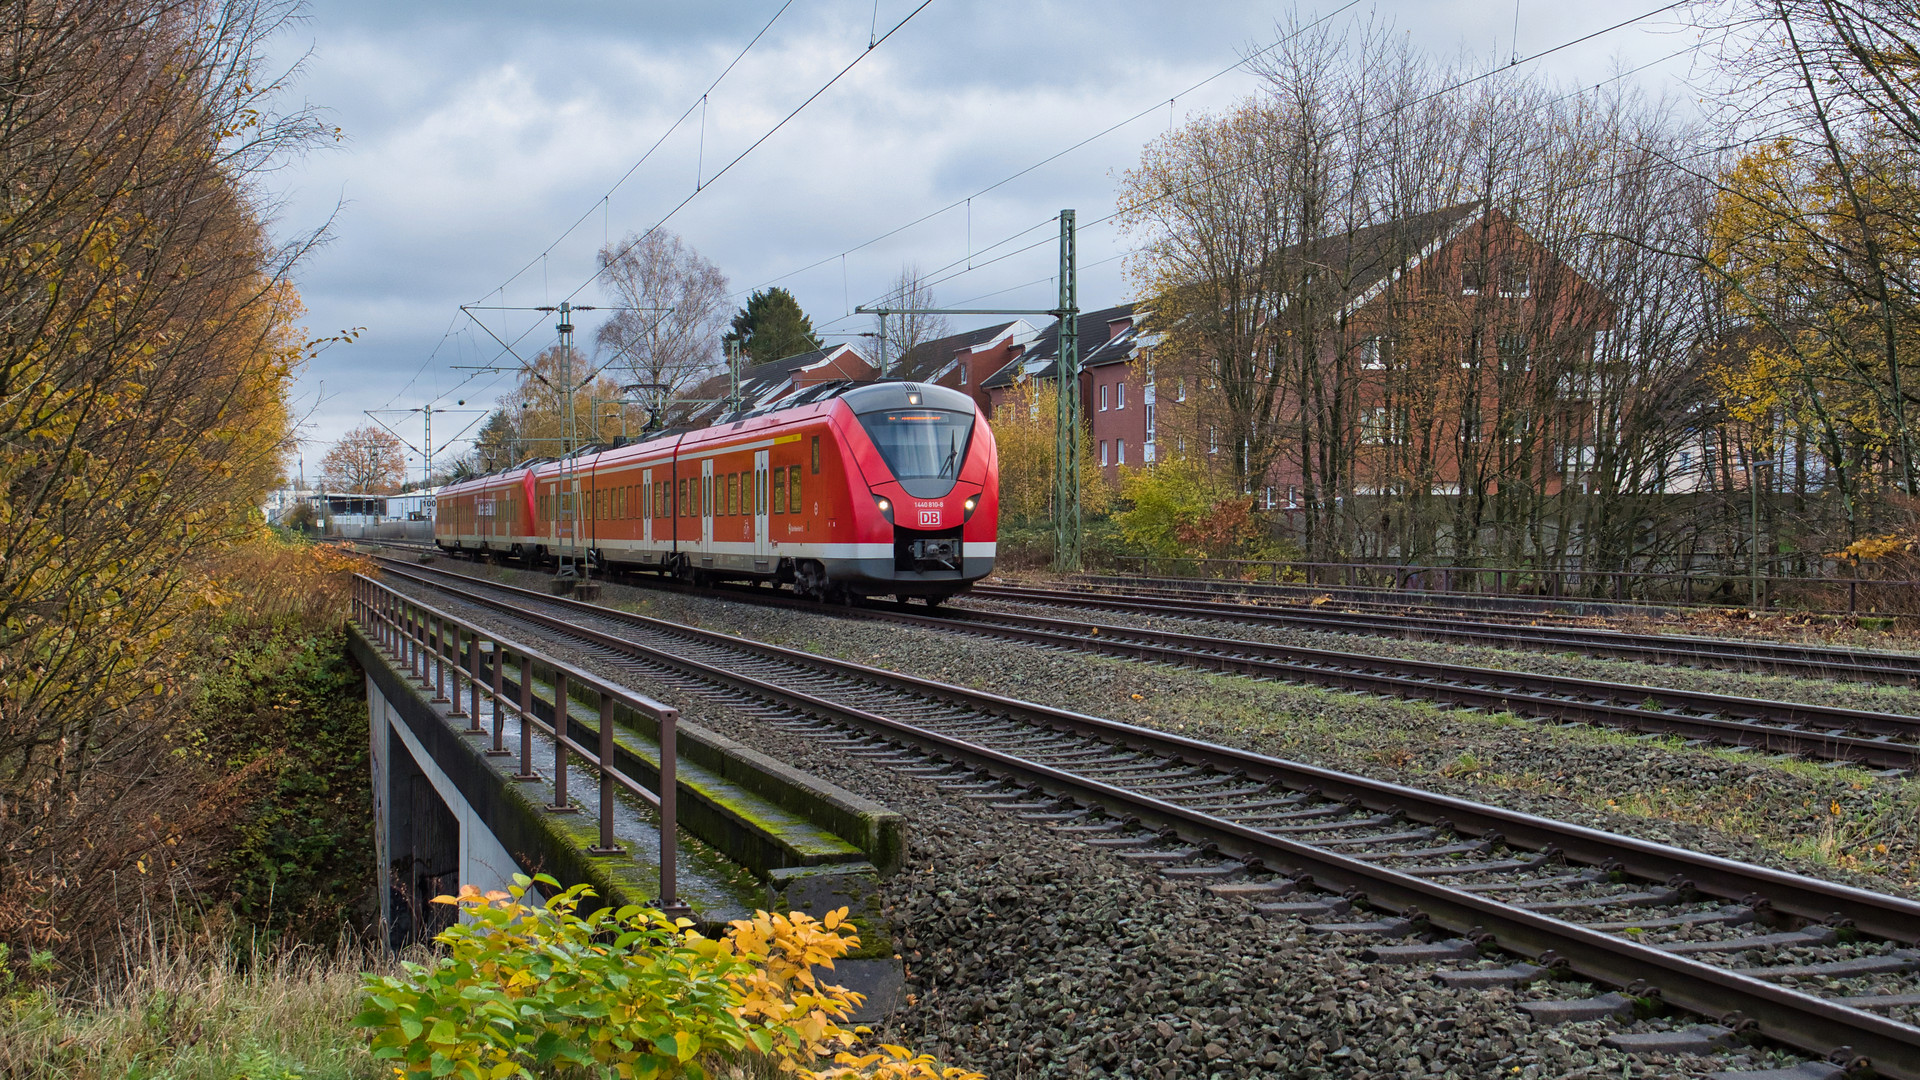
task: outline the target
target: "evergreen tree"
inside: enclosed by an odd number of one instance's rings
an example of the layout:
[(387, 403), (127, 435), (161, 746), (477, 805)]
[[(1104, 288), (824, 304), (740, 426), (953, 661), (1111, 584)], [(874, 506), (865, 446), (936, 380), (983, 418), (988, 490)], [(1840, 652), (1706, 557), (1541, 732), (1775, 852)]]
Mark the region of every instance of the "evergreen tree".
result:
[(750, 363), (763, 363), (818, 349), (822, 344), (814, 332), (810, 320), (791, 293), (779, 286), (762, 291), (756, 291), (732, 320), (732, 332), (742, 340), (745, 354)]

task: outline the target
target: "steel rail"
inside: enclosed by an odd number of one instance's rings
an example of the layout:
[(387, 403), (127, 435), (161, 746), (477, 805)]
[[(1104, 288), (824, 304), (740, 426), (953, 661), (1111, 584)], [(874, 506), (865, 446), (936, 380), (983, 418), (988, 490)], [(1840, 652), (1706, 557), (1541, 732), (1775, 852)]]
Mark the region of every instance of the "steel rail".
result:
[[(1379, 692), (1482, 708), (1508, 710), (1550, 719), (1586, 722), (1832, 760), (1852, 761), (1887, 769), (1911, 770), (1920, 765), (1920, 717), (1549, 675), (1184, 634), (1101, 623), (1078, 624), (1057, 618), (966, 610), (939, 617), (858, 608), (855, 613), (933, 627), (959, 627), (1036, 643), (1258, 676), (1311, 682), (1348, 690)], [(1842, 730), (1889, 737), (1884, 739), (1841, 734)]]
[[(1567, 722), (1579, 722), (1819, 759), (1850, 762), (1881, 769), (1911, 771), (1920, 768), (1920, 717), (1541, 674), (1452, 665), (1414, 659), (1301, 648), (1245, 640), (1189, 635), (1103, 623), (1077, 623), (1057, 618), (959, 609), (935, 617), (877, 605), (835, 609), (838, 613), (949, 632), (962, 630), (1041, 645), (1275, 679), (1310, 683), (1348, 691), (1412, 698)], [(807, 600), (743, 588), (718, 594), (804, 610), (821, 610)], [(430, 569), (465, 581), (475, 578)]]
[(1341, 610), (1338, 604), (1322, 609), (1295, 603), (1251, 604), (1217, 600), (1121, 594), (1100, 594), (1029, 586), (976, 584), (967, 596), (985, 600), (1057, 604), (1146, 615), (1285, 625), (1336, 633), (1438, 639), (1549, 651), (1573, 648), (1590, 656), (1827, 678), (1842, 676), (1864, 680), (1920, 682), (1920, 655), (1768, 641), (1748, 641), (1688, 635), (1652, 634), (1569, 626), (1466, 621), (1411, 614), (1386, 614)]
[(1681, 610), (1701, 610), (1700, 606), (1685, 608), (1599, 598), (1537, 596), (1532, 594), (1508, 593), (1433, 592), (1344, 584), (1319, 584), (1223, 579), (1147, 577), (1131, 575), (1083, 573), (1072, 578), (1070, 584), (1095, 588), (1124, 588), (1137, 591), (1155, 590), (1172, 595), (1213, 595), (1232, 594), (1281, 600), (1329, 595), (1341, 602), (1397, 611), (1411, 609), (1439, 612), (1555, 618), (1589, 618), (1607, 615), (1672, 613)]
[(1468, 936), (1489, 935), (1505, 949), (1539, 960), (1563, 959), (1578, 975), (1617, 987), (1644, 980), (1671, 1003), (1706, 1016), (1753, 1023), (1765, 1036), (1813, 1055), (1865, 1056), (1883, 1076), (1920, 1080), (1920, 1028), (1618, 937), (1272, 834), (1183, 806), (623, 637), (534, 609), (541, 606), (837, 674), (854, 681), (903, 689), (1051, 729), (1371, 807), (1532, 850), (1556, 850), (1573, 861), (1612, 866), (1634, 877), (1685, 881), (1702, 893), (1740, 900), (1763, 896), (1775, 910), (1813, 921), (1844, 919), (1865, 933), (1910, 943), (1920, 931), (1920, 903), (1298, 763), (1108, 720), (484, 581), (467, 582), (533, 602), (516, 604), (410, 571), (394, 571), (419, 585), (607, 649), (865, 730), (1145, 824), (1169, 828), (1192, 842), (1214, 844), (1223, 853), (1297, 871), (1330, 891), (1359, 890), (1374, 903)]

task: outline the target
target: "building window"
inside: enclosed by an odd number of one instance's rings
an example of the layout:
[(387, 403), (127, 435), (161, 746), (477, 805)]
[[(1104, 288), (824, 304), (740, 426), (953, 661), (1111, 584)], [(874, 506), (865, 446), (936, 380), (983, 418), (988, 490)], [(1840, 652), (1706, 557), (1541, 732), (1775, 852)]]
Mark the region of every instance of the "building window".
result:
[(1530, 273), (1527, 267), (1508, 264), (1503, 268), (1500, 280), (1500, 296), (1510, 298), (1525, 298), (1530, 296)]
[(1500, 336), (1496, 346), (1502, 371), (1510, 372), (1522, 372), (1530, 369), (1530, 361), (1527, 336), (1521, 333), (1508, 333)]
[(1187, 400), (1185, 376), (1180, 376), (1177, 380), (1176, 389), (1176, 401), (1183, 402)]
[(1114, 388), (1115, 392), (1115, 410), (1125, 409), (1125, 396), (1126, 383), (1123, 381), (1115, 384)]
[(1470, 296), (1479, 295), (1484, 287), (1486, 276), (1486, 268), (1484, 264), (1476, 260), (1470, 260), (1463, 264), (1461, 294)]
[(1099, 445), (1100, 465), (1105, 466), (1109, 464), (1109, 450), (1107, 440), (1100, 440)]
[(1365, 411), (1361, 417), (1361, 436), (1364, 443), (1380, 445), (1393, 441), (1394, 431), (1393, 416), (1387, 407), (1376, 406)]
[(1125, 444), (1124, 439), (1116, 439), (1115, 444), (1116, 464), (1121, 465), (1126, 465), (1125, 448)]
[(958, 372), (958, 385), (965, 386), (968, 382), (968, 371), (964, 359), (957, 364)]
[(1151, 401), (1144, 406), (1145, 412), (1145, 436), (1150, 441), (1155, 437), (1156, 407)]
[(1208, 453), (1213, 454), (1217, 453), (1217, 433), (1214, 426), (1208, 425)]
[(1108, 411), (1109, 407), (1109, 400), (1108, 387), (1105, 385), (1100, 385), (1098, 393), (1098, 397), (1099, 401), (1098, 406), (1099, 411)]
[(1275, 504), (1275, 489), (1271, 486), (1267, 486), (1264, 490), (1264, 509), (1270, 510), (1274, 508)]
[(1386, 366), (1382, 339), (1376, 335), (1365, 339), (1360, 344), (1360, 367), (1365, 370), (1384, 370)]

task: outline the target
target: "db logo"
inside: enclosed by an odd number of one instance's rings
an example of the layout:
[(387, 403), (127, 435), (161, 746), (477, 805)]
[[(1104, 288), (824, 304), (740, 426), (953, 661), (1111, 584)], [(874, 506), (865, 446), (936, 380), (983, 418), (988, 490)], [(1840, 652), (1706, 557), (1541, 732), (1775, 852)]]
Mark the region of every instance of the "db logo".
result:
[(919, 510), (919, 524), (937, 526), (940, 522), (940, 512), (937, 508), (933, 510)]

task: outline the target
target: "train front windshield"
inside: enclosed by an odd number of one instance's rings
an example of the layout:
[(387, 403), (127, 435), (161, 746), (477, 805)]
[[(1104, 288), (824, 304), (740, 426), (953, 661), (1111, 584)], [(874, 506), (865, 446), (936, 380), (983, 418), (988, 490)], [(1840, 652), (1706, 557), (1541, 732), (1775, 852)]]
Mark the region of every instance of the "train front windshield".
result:
[[(965, 458), (974, 420), (974, 413), (939, 409), (910, 408), (862, 414), (859, 420), (894, 476), (918, 496), (933, 497), (951, 487)], [(939, 486), (940, 492), (919, 492), (914, 487)]]

